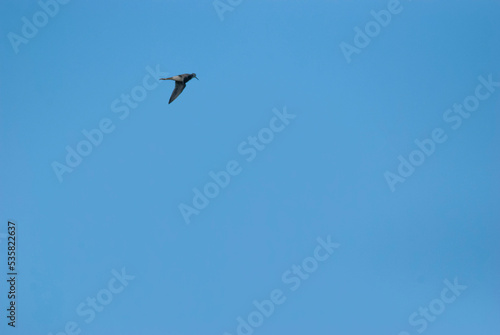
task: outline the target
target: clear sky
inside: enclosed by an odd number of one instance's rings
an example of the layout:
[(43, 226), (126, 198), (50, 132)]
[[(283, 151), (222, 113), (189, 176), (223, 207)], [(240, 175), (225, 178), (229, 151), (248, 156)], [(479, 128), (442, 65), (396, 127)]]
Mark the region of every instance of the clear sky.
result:
[[(499, 1), (237, 1), (8, 1), (0, 3), (0, 112), (0, 265), (0, 333), (8, 335), (117, 334), (225, 335), (244, 334), (456, 334), (500, 334), (499, 202), (500, 42)], [(16, 330), (7, 325), (7, 221), (16, 222)], [(193, 72), (198, 76), (171, 105), (167, 104), (175, 83), (158, 78)]]

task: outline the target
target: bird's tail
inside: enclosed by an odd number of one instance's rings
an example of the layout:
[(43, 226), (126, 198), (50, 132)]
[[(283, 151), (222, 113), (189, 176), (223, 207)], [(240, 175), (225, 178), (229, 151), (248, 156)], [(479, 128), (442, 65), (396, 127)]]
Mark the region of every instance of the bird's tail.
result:
[(160, 80), (174, 80), (173, 77), (168, 77), (170, 78), (160, 78)]

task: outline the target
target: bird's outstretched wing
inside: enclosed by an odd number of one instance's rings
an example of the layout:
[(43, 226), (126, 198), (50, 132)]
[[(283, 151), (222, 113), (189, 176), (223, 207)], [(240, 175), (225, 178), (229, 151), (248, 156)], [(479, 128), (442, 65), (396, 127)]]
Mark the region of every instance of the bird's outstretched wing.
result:
[(169, 104), (175, 100), (182, 92), (186, 86), (186, 84), (182, 82), (176, 81), (174, 91), (173, 91), (169, 101)]

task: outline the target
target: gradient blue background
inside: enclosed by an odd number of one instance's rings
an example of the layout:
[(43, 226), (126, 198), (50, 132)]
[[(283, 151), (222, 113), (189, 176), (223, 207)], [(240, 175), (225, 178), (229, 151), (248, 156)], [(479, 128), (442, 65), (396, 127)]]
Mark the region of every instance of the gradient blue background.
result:
[[(408, 322), (408, 316), (440, 295), (444, 280), (456, 278), (468, 289), (427, 328), (425, 334), (500, 334), (499, 231), (500, 161), (498, 157), (500, 88), (455, 131), (442, 118), (445, 110), (474, 92), (480, 75), (500, 81), (499, 1), (401, 1), (402, 10), (348, 65), (339, 47), (340, 42), (353, 43), (354, 28), (373, 20), (370, 11), (385, 9), (388, 1), (245, 1), (220, 20), (210, 1), (107, 1), (103, 3), (74, 1), (60, 7), (59, 13), (15, 54), (6, 34), (20, 34), (23, 16), (30, 18), (41, 8), (36, 1), (1, 1), (0, 124), (0, 232), (5, 234), (8, 218), (18, 224), (18, 328), (6, 327), (6, 281), (0, 281), (1, 334), (57, 334), (69, 320), (78, 322), (82, 334), (236, 334), (237, 316), (245, 318), (255, 309), (251, 301), (267, 299), (273, 289), (282, 289), (287, 298), (254, 334), (381, 334), (418, 333)], [(111, 111), (110, 103), (143, 82), (147, 66), (157, 67), (171, 75), (196, 72), (201, 81), (194, 80), (174, 103), (167, 105), (174, 82), (162, 82), (122, 121)], [(192, 189), (210, 181), (209, 172), (222, 170), (232, 158), (240, 162), (244, 170), (186, 226), (177, 205), (192, 202)], [(413, 140), (427, 138), (436, 126), (444, 129), (449, 138), (393, 193), (384, 179), (384, 172), (397, 170), (398, 155), (406, 156), (416, 148)], [(74, 147), (84, 138), (80, 131), (97, 127), (101, 119), (109, 117), (117, 128), (59, 184), (50, 163), (64, 162), (67, 145)], [(75, 311), (78, 305), (107, 286), (112, 270), (124, 268), (136, 278), (88, 325)], [(281, 280), (282, 273), (312, 255), (318, 237), (330, 236), (342, 246), (293, 292)], [(284, 109), (297, 116), (250, 164), (236, 151), (239, 144), (268, 125), (273, 108)], [(6, 275), (6, 240), (0, 239), (1, 279)]]

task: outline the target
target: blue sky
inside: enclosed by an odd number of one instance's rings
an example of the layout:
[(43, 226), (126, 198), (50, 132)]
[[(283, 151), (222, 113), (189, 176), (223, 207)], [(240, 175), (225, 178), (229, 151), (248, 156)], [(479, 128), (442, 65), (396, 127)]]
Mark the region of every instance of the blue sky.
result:
[[(499, 334), (499, 178), (500, 38), (498, 1), (439, 2), (435, 1), (111, 1), (101, 2), (8, 1), (1, 2), (0, 123), (0, 255), (3, 278), (7, 278), (7, 220), (17, 224), (16, 330), (7, 325), (7, 281), (0, 285), (1, 333), (6, 334), (292, 334)], [(198, 76), (172, 104), (167, 104), (175, 83), (158, 78), (194, 71)], [(80, 156), (67, 159), (69, 149)], [(217, 185), (210, 173), (220, 176)], [(179, 208), (190, 208), (187, 217)]]

